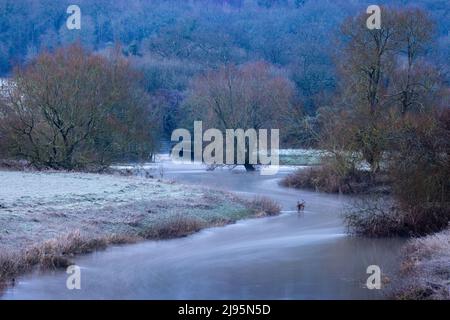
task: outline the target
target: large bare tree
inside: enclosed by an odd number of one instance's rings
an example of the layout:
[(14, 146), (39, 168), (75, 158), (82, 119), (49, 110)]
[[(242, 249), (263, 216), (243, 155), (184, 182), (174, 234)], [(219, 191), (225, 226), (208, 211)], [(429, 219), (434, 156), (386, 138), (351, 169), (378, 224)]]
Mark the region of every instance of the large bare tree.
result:
[(374, 174), (379, 170), (383, 154), (390, 144), (389, 123), (395, 122), (396, 115), (423, 109), (433, 104), (434, 93), (439, 87), (439, 74), (425, 59), (426, 48), (430, 47), (433, 25), (426, 13), (419, 9), (399, 9), (387, 7), (382, 7), (382, 14), (381, 29), (369, 30), (366, 25), (367, 14), (362, 14), (354, 18), (349, 18), (342, 26), (342, 50), (340, 55), (336, 57), (341, 81), (339, 86), (340, 100), (336, 104), (352, 112), (344, 112), (348, 119), (340, 119), (348, 124), (347, 137), (352, 140), (353, 151), (360, 153), (369, 164)]
[[(264, 62), (254, 62), (242, 66), (226, 65), (216, 70), (210, 71), (194, 79), (191, 85), (188, 103), (195, 119), (203, 120), (205, 127), (216, 128), (225, 132), (226, 129), (263, 129), (279, 128), (278, 120), (282, 114), (288, 113), (291, 109), (294, 92), (293, 84), (279, 71), (272, 66)], [(246, 170), (252, 170), (252, 166), (246, 162)], [(250, 157), (247, 153), (246, 160)]]
[(11, 155), (27, 159), (36, 165), (70, 169), (90, 165), (105, 165), (117, 159), (147, 157), (152, 150), (152, 124), (146, 110), (147, 106), (146, 96), (139, 88), (134, 73), (125, 61), (115, 54), (108, 58), (102, 56), (90, 54), (77, 44), (58, 50), (54, 53), (43, 53), (28, 65), (23, 68), (17, 68), (12, 79), (13, 86), (5, 97), (2, 106), (4, 116), (1, 122), (2, 134), (7, 137), (7, 147)]

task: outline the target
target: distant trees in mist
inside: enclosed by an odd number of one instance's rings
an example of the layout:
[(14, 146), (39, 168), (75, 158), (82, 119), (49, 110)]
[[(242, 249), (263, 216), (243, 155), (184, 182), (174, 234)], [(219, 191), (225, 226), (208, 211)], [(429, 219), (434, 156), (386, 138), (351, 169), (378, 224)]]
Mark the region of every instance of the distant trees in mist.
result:
[[(218, 126), (282, 126), (281, 138), (283, 146), (319, 146), (335, 150), (358, 150), (375, 173), (389, 142), (386, 137), (393, 124), (392, 119), (402, 119), (411, 114), (429, 113), (446, 105), (449, 85), (448, 5), (446, 1), (411, 1), (407, 6), (401, 1), (380, 1), (392, 5), (383, 9), (381, 30), (368, 30), (365, 25), (367, 1), (340, 1), (200, 0), (108, 1), (79, 0), (82, 17), (82, 30), (68, 30), (65, 25), (67, 1), (0, 0), (0, 72), (12, 76), (17, 84), (15, 100), (25, 96), (30, 101), (41, 101), (49, 88), (41, 86), (48, 81), (60, 91), (53, 101), (29, 106), (45, 111), (63, 99), (69, 116), (71, 108), (77, 107), (70, 95), (80, 77), (93, 86), (84, 88), (78, 97), (86, 109), (80, 108), (81, 115), (90, 114), (101, 123), (106, 119), (93, 110), (93, 103), (86, 97), (102, 91), (104, 99), (112, 99), (111, 92), (121, 89), (122, 106), (132, 106), (128, 115), (124, 115), (125, 109), (111, 109), (116, 121), (129, 121), (137, 128), (135, 134), (140, 137), (146, 125), (152, 132), (149, 141), (153, 144), (158, 132), (167, 137), (176, 127), (186, 127), (198, 118)], [(50, 124), (50, 131), (60, 132), (55, 141), (47, 137), (45, 148), (54, 153), (44, 161), (61, 163), (74, 156), (70, 144), (54, 151), (52, 144), (66, 143), (63, 130)], [(109, 59), (113, 53), (122, 66), (122, 81), (94, 80), (83, 61), (93, 59), (103, 66), (100, 74), (109, 75), (115, 62)], [(92, 158), (118, 159), (115, 140), (95, 139), (96, 151), (100, 140), (106, 143), (111, 152)], [(136, 157), (148, 147), (129, 146), (134, 150), (120, 151), (128, 157)], [(86, 125), (86, 118), (67, 121), (68, 127), (74, 120), (79, 128)], [(67, 53), (78, 50), (83, 59), (69, 59)], [(217, 101), (226, 114), (220, 115), (210, 101)], [(75, 40), (83, 49), (67, 49)], [(115, 87), (119, 82), (127, 84), (127, 88)], [(139, 79), (133, 79), (137, 69), (140, 75)], [(61, 77), (64, 73), (70, 74), (66, 80)], [(13, 65), (21, 66), (13, 73)], [(92, 147), (91, 141), (83, 145)], [(225, 94), (232, 89), (232, 96)]]
[[(120, 42), (124, 54), (141, 68), (148, 82), (146, 86), (149, 91), (170, 90), (180, 93), (186, 89), (191, 77), (209, 69), (232, 63), (237, 64), (262, 60), (285, 69), (296, 86), (296, 94), (309, 115), (313, 115), (320, 104), (335, 90), (337, 78), (333, 60), (335, 53), (335, 37), (344, 18), (364, 12), (369, 1), (291, 0), (134, 0), (120, 1), (98, 0), (81, 0), (77, 2), (82, 12), (82, 30), (68, 30), (65, 24), (67, 16), (66, 10), (71, 1), (0, 0), (0, 74), (8, 75), (14, 65), (29, 61), (45, 49), (52, 50), (79, 41), (86, 49), (101, 52)], [(407, 4), (422, 6), (430, 12), (437, 24), (434, 35), (436, 46), (434, 50), (429, 50), (429, 58), (444, 64), (449, 55), (448, 20), (448, 3), (444, 1), (430, 1), (415, 0)], [(392, 0), (379, 2), (403, 6), (403, 1)]]

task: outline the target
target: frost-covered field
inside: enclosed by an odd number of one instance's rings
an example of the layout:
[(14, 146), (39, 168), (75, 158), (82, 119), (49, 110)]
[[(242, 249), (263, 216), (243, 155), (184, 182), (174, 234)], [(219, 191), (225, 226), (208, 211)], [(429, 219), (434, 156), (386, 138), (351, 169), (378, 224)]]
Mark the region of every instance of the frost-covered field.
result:
[(249, 212), (244, 204), (231, 195), (209, 190), (168, 183), (142, 177), (100, 174), (52, 172), (30, 172), (0, 171), (0, 252), (21, 250), (46, 240), (63, 236), (76, 230), (89, 238), (116, 235), (127, 235), (134, 236), (145, 235), (156, 226), (168, 221), (174, 217), (192, 217), (207, 225), (224, 223), (246, 216)]
[(402, 275), (400, 289), (395, 296), (400, 299), (441, 299), (446, 300), (450, 299), (450, 227), (442, 232), (420, 238), (410, 240), (405, 249), (405, 259), (403, 262)]

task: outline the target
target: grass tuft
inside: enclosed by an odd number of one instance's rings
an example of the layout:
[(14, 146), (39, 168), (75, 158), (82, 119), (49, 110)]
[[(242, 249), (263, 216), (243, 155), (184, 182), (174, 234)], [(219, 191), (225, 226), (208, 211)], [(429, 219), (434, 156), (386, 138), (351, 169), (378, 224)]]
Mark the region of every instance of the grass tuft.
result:
[(268, 216), (272, 216), (280, 214), (281, 210), (281, 206), (278, 203), (267, 197), (260, 196), (255, 198), (250, 202), (250, 207), (252, 211), (253, 211), (255, 216), (260, 217)]

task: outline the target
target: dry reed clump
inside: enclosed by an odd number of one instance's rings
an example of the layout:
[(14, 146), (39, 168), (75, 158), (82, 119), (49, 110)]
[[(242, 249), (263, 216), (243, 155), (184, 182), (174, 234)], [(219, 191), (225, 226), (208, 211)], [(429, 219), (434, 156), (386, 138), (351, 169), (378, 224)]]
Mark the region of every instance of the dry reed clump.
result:
[(310, 168), (300, 169), (295, 172), (287, 176), (279, 183), (286, 187), (296, 188), (300, 189), (301, 188), (317, 190), (333, 192), (338, 192), (339, 190), (338, 185), (333, 176), (326, 176), (324, 167), (312, 167)]
[(326, 164), (326, 165), (300, 169), (284, 178), (280, 183), (282, 186), (301, 189), (310, 189), (318, 191), (330, 193), (353, 194), (364, 193), (384, 182), (379, 180), (374, 180), (370, 178), (369, 172), (354, 170), (346, 171), (346, 174), (340, 174), (330, 165)]
[[(160, 221), (140, 233), (140, 236), (146, 239), (168, 239), (187, 236), (197, 232), (206, 227), (211, 226), (222, 226), (226, 224), (234, 222), (234, 219), (218, 218), (208, 222), (200, 218), (183, 214), (178, 214), (173, 217)], [(271, 216), (276, 215), (280, 213), (281, 207), (274, 201), (266, 197), (257, 197), (248, 203), (248, 207), (254, 217)]]
[(43, 242), (42, 244), (32, 246), (20, 252), (4, 252), (0, 254), (0, 287), (20, 274), (31, 271), (35, 266), (42, 270), (48, 270), (68, 267), (71, 263), (71, 257), (78, 254), (83, 254), (104, 249), (110, 244), (122, 244), (135, 242), (138, 238), (130, 236), (122, 236), (114, 235), (106, 237), (96, 238), (86, 238), (78, 230), (61, 237)]
[(207, 226), (206, 222), (201, 219), (196, 217), (188, 216), (182, 214), (178, 214), (163, 221), (159, 221), (151, 227), (141, 232), (139, 235), (146, 239), (169, 239), (179, 237), (184, 237), (199, 231)]
[(280, 214), (281, 210), (281, 207), (278, 203), (267, 197), (261, 197), (261, 196), (253, 199), (250, 203), (250, 207), (253, 212), (255, 216), (260, 217), (268, 216), (272, 216)]

